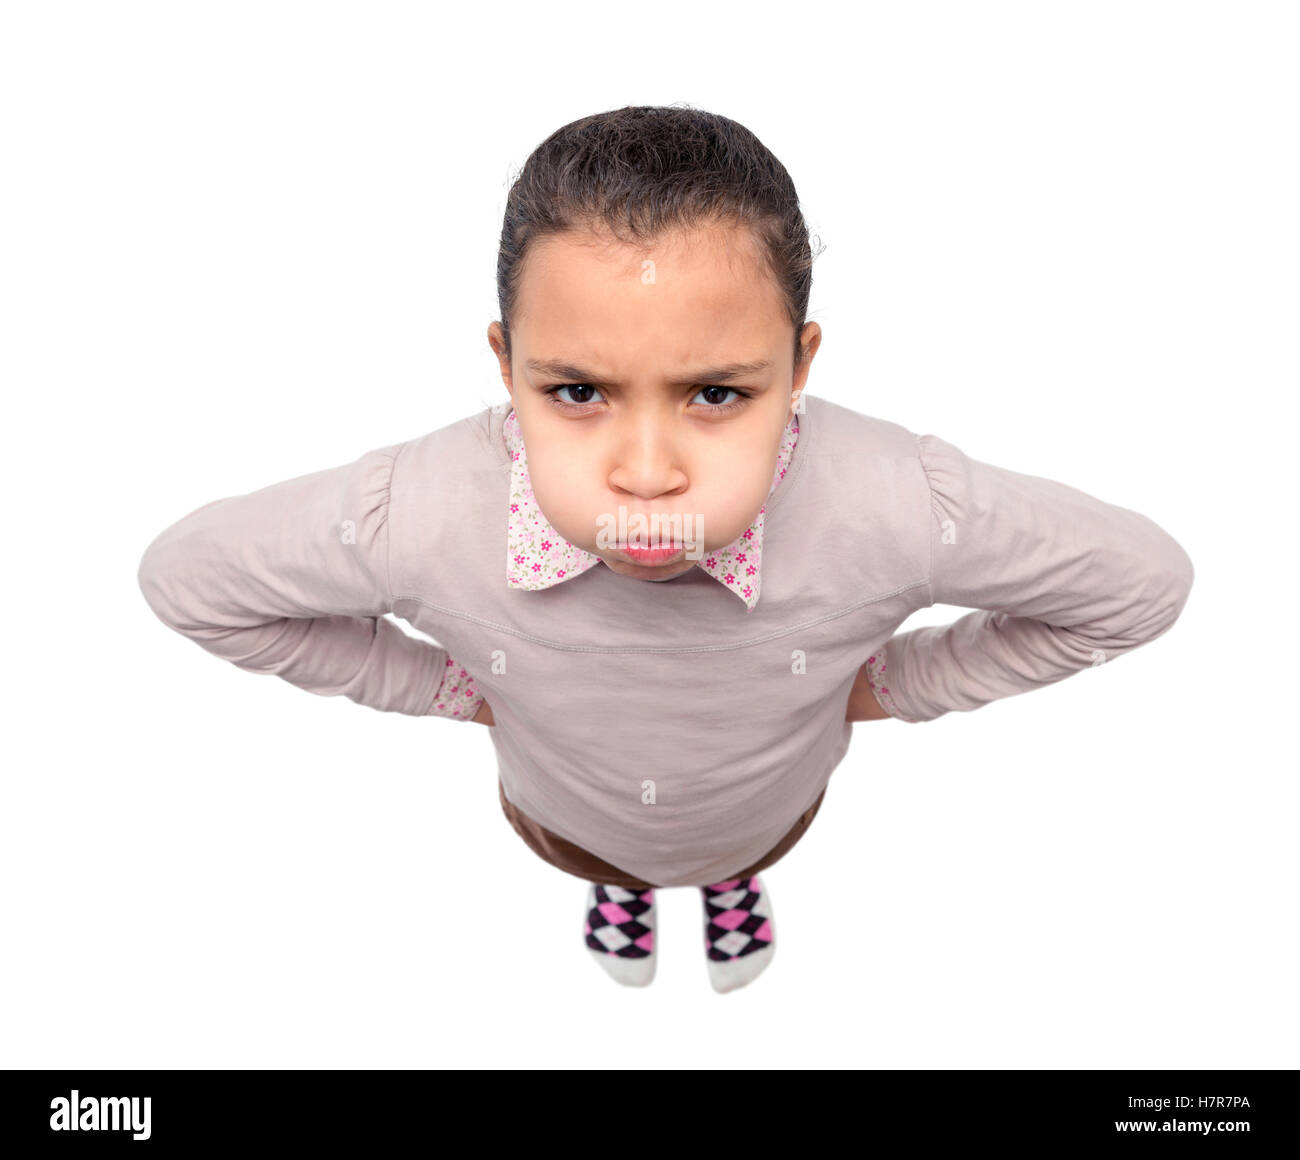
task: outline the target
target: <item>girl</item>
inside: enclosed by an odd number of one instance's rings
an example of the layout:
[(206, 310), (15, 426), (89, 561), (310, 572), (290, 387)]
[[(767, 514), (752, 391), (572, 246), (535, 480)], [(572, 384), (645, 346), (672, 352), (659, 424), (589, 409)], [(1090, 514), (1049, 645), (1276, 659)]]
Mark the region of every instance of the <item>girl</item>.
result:
[[(746, 984), (770, 963), (775, 947), (770, 895), (760, 875), (803, 837), (848, 746), (854, 721), (891, 717), (915, 724), (1044, 686), (1154, 640), (1171, 627), (1188, 597), (1194, 570), (1181, 546), (1149, 519), (1056, 482), (980, 462), (946, 441), (803, 394), (821, 328), (806, 320), (813, 256), (793, 183), (781, 163), (740, 123), (686, 107), (627, 107), (567, 124), (534, 150), (510, 191), (497, 261), (500, 317), (487, 331), (510, 402), (348, 463), (203, 506), (163, 531), (144, 552), (138, 582), (163, 622), (240, 667), (383, 710), (488, 724), (498, 756), (500, 805), (519, 836), (544, 860), (587, 881), (585, 945), (616, 981), (645, 986), (654, 976), (655, 887), (694, 886), (703, 892), (708, 977), (719, 992)], [(949, 625), (894, 632), (911, 613), (937, 602), (975, 609)], [(384, 614), (403, 618), (440, 644), (411, 638)]]

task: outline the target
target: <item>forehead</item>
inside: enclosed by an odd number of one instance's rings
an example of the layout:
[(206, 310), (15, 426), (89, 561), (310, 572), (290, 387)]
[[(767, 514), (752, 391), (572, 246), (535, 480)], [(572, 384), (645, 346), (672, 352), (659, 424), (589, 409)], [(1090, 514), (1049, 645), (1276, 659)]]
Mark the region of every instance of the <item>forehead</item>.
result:
[(710, 226), (672, 233), (638, 247), (604, 235), (572, 232), (544, 237), (529, 246), (510, 330), (532, 349), (563, 342), (568, 353), (576, 341), (627, 351), (643, 346), (691, 351), (734, 343), (769, 345), (788, 323), (778, 287), (762, 258), (759, 241), (749, 228), (728, 226)]

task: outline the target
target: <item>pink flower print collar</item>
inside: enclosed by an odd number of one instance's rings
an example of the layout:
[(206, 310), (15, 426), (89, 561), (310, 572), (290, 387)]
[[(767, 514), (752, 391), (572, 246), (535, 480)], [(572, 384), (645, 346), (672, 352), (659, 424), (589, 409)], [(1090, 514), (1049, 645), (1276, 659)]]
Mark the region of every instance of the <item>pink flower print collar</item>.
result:
[[(581, 574), (602, 561), (600, 557), (575, 546), (560, 536), (539, 509), (531, 486), (522, 434), (516, 413), (512, 407), (504, 422), (503, 432), (511, 461), (511, 480), (508, 510), (507, 581), (510, 586), (527, 590), (546, 589)], [(764, 520), (766, 503), (748, 529), (723, 549), (703, 555), (695, 564), (738, 596), (751, 612), (756, 605), (760, 594)], [(784, 477), (799, 434), (797, 415), (792, 415), (783, 435), (769, 497)]]

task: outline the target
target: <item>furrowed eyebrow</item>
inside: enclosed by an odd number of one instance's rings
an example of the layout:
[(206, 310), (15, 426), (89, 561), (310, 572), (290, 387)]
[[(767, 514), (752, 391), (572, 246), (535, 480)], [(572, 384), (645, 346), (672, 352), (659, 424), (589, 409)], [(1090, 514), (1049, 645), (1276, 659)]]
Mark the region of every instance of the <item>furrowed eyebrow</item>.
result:
[[(750, 362), (736, 362), (702, 370), (687, 376), (668, 380), (671, 386), (680, 386), (699, 384), (724, 384), (733, 380), (764, 371), (771, 367), (771, 360), (757, 360)], [(611, 385), (610, 381), (589, 369), (560, 360), (530, 359), (525, 364), (528, 370), (550, 376), (598, 385)]]

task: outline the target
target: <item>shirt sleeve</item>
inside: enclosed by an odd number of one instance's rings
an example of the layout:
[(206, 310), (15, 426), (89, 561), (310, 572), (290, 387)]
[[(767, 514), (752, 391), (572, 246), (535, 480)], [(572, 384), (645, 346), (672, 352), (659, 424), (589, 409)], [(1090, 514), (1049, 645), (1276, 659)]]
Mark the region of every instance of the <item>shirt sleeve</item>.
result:
[(393, 609), (388, 563), (390, 490), (400, 444), (368, 452), (352, 463), (290, 479), (247, 494), (217, 500), (200, 507), (165, 529), (147, 546), (138, 568), (138, 583), (149, 606), (164, 623), (210, 652), (250, 672), (274, 675), (316, 695), (345, 697), (373, 709), (415, 715), (441, 715), (469, 720), (481, 700), (465, 672), (440, 646), (410, 635), (385, 615)]
[(982, 463), (934, 435), (916, 436), (920, 461), (929, 486), (931, 558), (928, 601), (979, 609), (944, 626), (925, 626), (893, 636), (865, 663), (870, 683), (882, 710), (909, 723), (931, 720), (952, 711), (970, 711), (995, 700), (1054, 683), (1076, 672), (1113, 659), (1161, 636), (1173, 625), (1185, 605), (1194, 577), (1193, 563), (1179, 544), (1149, 518), (1060, 483)]

